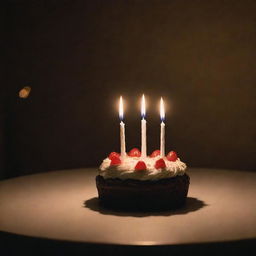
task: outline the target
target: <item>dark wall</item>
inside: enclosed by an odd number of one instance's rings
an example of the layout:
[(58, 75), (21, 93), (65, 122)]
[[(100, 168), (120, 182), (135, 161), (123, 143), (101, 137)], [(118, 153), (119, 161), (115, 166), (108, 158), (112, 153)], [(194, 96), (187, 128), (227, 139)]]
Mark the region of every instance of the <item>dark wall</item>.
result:
[[(10, 1), (7, 7), (8, 19), (8, 74), (6, 134), (7, 176), (65, 168), (97, 166), (103, 157), (110, 152), (119, 150), (119, 124), (117, 112), (117, 98), (122, 94), (126, 101), (126, 127), (128, 149), (140, 145), (140, 128), (139, 97), (145, 92), (148, 102), (148, 146), (150, 151), (159, 147), (159, 125), (158, 102), (161, 95), (165, 98), (169, 106), (166, 123), (167, 148), (176, 150), (189, 166), (229, 168), (254, 170), (256, 166), (255, 156), (256, 128), (255, 114), (256, 106), (256, 67), (255, 63), (256, 55), (256, 1), (184, 1), (180, 0), (166, 1), (81, 1)], [(32, 88), (29, 98), (23, 99), (18, 97), (18, 91), (28, 85)]]
[(5, 122), (4, 117), (5, 113), (3, 101), (4, 101), (4, 97), (3, 88), (0, 88), (0, 124), (0, 179), (4, 178), (5, 176), (5, 140), (4, 130), (5, 128)]

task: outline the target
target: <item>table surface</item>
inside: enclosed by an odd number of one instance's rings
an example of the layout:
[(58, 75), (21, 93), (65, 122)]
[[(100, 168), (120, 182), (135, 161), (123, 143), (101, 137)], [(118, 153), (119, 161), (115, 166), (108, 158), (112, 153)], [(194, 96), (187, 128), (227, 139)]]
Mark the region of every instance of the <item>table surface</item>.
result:
[(100, 207), (98, 203), (97, 194), (95, 183), (96, 169), (74, 169), (26, 176), (0, 181), (0, 230), (21, 235), (59, 240), (92, 243), (132, 245), (171, 245), (212, 242), (235, 241), (235, 240), (256, 238), (256, 173), (243, 171), (220, 170), (210, 169), (188, 169), (191, 180), (187, 203), (183, 208), (175, 211), (151, 212), (122, 212), (107, 210)]

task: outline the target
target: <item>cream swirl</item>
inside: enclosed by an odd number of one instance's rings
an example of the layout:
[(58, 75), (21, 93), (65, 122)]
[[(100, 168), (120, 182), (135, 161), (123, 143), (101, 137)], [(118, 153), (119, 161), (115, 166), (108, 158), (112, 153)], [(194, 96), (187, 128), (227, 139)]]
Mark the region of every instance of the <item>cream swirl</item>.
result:
[[(168, 178), (173, 177), (179, 175), (183, 175), (185, 172), (186, 166), (187, 165), (178, 158), (175, 162), (169, 161), (165, 158), (163, 158), (165, 162), (166, 167), (162, 169), (155, 169), (155, 162), (162, 157), (158, 156), (152, 158), (148, 157), (142, 159), (138, 157), (131, 157), (127, 156), (122, 159), (121, 164), (114, 166), (110, 165), (111, 161), (109, 158), (104, 159), (100, 167), (99, 175), (103, 176), (106, 179), (114, 178), (118, 178), (123, 180), (127, 179), (144, 180), (156, 180)], [(135, 166), (139, 160), (144, 161), (148, 169), (144, 171), (136, 171)]]

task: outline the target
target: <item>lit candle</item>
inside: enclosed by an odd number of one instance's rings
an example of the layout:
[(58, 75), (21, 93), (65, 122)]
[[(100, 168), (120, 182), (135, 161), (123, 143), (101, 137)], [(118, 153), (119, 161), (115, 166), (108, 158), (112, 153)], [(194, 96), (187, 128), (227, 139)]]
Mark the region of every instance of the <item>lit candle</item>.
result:
[(160, 137), (160, 156), (163, 157), (165, 156), (165, 122), (164, 124), (165, 114), (164, 103), (162, 98), (161, 96), (160, 103), (160, 116), (161, 122), (160, 126), (161, 130)]
[(120, 126), (120, 145), (121, 151), (120, 149), (121, 155), (121, 157), (124, 157), (126, 154), (125, 136), (125, 125), (123, 121), (124, 116), (123, 112), (124, 114), (123, 107), (123, 100), (121, 95), (120, 97), (119, 106), (119, 110)]
[(144, 94), (143, 94), (141, 102), (141, 118), (142, 116), (141, 125), (141, 155), (142, 157), (146, 157), (147, 156), (147, 152), (146, 137), (146, 122), (145, 118), (146, 112), (146, 107)]

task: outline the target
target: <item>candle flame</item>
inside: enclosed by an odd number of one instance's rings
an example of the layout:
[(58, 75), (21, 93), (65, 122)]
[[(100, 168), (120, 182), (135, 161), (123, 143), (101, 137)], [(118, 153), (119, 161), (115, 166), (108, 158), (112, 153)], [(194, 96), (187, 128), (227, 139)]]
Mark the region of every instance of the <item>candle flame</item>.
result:
[(141, 103), (141, 115), (144, 120), (146, 113), (146, 108), (145, 97), (143, 93)]
[(122, 96), (120, 96), (119, 105), (119, 117), (122, 122), (124, 114), (123, 111), (123, 101)]
[(164, 104), (163, 98), (161, 96), (160, 103), (160, 115), (161, 121), (164, 121), (165, 117), (165, 113)]

